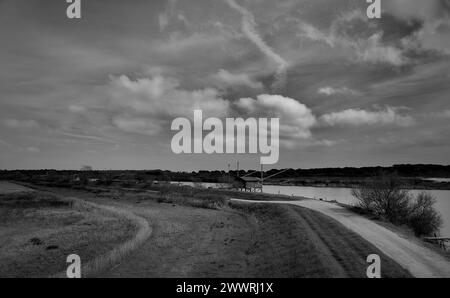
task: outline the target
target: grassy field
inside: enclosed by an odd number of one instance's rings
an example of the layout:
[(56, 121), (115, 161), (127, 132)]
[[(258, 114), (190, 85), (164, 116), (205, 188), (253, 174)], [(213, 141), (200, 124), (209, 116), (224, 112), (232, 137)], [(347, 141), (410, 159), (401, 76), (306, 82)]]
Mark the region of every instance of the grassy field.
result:
[(119, 244), (133, 236), (135, 232), (135, 226), (128, 221), (103, 211), (76, 203), (68, 199), (61, 198), (51, 193), (43, 192), (18, 192), (0, 195), (0, 265), (0, 277), (46, 277), (65, 271), (67, 267), (66, 259), (69, 254), (78, 254), (83, 262), (88, 262), (100, 255), (109, 251)]
[[(362, 278), (366, 277), (367, 264), (366, 259), (369, 254), (379, 254), (383, 262), (383, 277), (387, 278), (402, 277), (410, 277), (409, 273), (387, 257), (380, 251), (356, 234), (348, 230), (336, 221), (318, 212), (292, 205), (272, 205), (233, 203), (234, 208), (243, 210), (247, 213), (253, 214), (261, 225), (260, 237), (262, 241), (258, 245), (258, 249), (268, 250), (267, 257), (273, 256), (287, 261), (283, 266), (271, 268), (279, 271), (280, 275), (291, 274), (295, 277), (343, 277)], [(263, 241), (269, 236), (272, 241)], [(291, 271), (285, 271), (290, 265)]]
[[(150, 223), (152, 230), (151, 236), (122, 260), (100, 272), (95, 276), (104, 277), (365, 277), (367, 265), (366, 258), (369, 254), (377, 253), (382, 257), (382, 277), (410, 277), (409, 273), (364, 240), (335, 221), (319, 213), (301, 207), (288, 205), (266, 205), (230, 202), (229, 197), (235, 197), (235, 193), (172, 187), (168, 189), (130, 191), (117, 188), (80, 190), (57, 188), (41, 188), (41, 191), (49, 191), (61, 198), (75, 197), (84, 201), (122, 209), (144, 218)], [(129, 229), (114, 228), (115, 218), (104, 219), (105, 214), (86, 213), (81, 212), (72, 206), (46, 207), (42, 210), (31, 208), (35, 212), (57, 212), (51, 219), (50, 230), (54, 228), (53, 235), (67, 235), (65, 242), (55, 242), (59, 249), (47, 250), (47, 245), (55, 245), (43, 236), (46, 226), (41, 222), (29, 231), (20, 225), (22, 216), (6, 218), (0, 229), (7, 225), (16, 227), (15, 242), (27, 249), (27, 257), (18, 269), (13, 266), (15, 260), (19, 259), (19, 248), (0, 246), (0, 262), (8, 261), (8, 270), (0, 271), (0, 275), (31, 276), (46, 274), (65, 268), (64, 257), (75, 250), (85, 251), (82, 257), (88, 259), (115, 248), (129, 237)], [(57, 233), (57, 229), (77, 231), (84, 221), (93, 222), (80, 238), (70, 238), (67, 232)], [(241, 193), (238, 198), (257, 199), (258, 195)], [(55, 260), (45, 257), (49, 252), (58, 253)], [(31, 238), (40, 238), (44, 244), (34, 245)], [(8, 209), (25, 211), (29, 208), (1, 207)], [(6, 238), (1, 234), (2, 244), (7, 243)], [(27, 221), (29, 230), (32, 224)], [(11, 256), (6, 258), (8, 250)]]

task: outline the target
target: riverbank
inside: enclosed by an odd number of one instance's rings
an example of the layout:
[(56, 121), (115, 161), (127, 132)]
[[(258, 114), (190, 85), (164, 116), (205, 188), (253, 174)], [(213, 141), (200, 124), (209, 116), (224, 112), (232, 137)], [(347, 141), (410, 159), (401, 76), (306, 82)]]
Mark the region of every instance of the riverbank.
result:
[[(138, 247), (109, 269), (99, 273), (98, 277), (365, 277), (367, 266), (366, 259), (369, 254), (377, 253), (383, 258), (383, 277), (410, 277), (409, 273), (373, 245), (335, 221), (315, 211), (292, 205), (276, 205), (258, 206), (251, 204), (230, 202), (228, 196), (224, 205), (206, 204), (192, 204), (190, 197), (176, 201), (160, 200), (161, 192), (139, 191), (127, 191), (118, 189), (102, 190), (76, 190), (64, 188), (37, 187), (40, 190), (50, 192), (62, 198), (73, 198), (91, 203), (118, 208), (146, 219), (152, 228), (152, 235)], [(166, 194), (166, 198), (175, 198), (177, 194)], [(208, 195), (201, 198), (208, 201)]]
[[(361, 178), (339, 177), (307, 177), (309, 178), (275, 179), (271, 179), (265, 185), (290, 186), (315, 187), (344, 188), (352, 188), (362, 184), (366, 179), (370, 179), (370, 177)], [(437, 179), (423, 178), (412, 178), (402, 177), (406, 189), (427, 190), (450, 190), (450, 182), (445, 179), (441, 180)]]
[(369, 242), (380, 250), (386, 255), (406, 269), (415, 277), (424, 278), (450, 278), (450, 261), (446, 257), (423, 244), (414, 237), (407, 237), (403, 234), (397, 233), (380, 225), (337, 204), (333, 203), (316, 200), (307, 200), (283, 202), (276, 201), (272, 202), (261, 202), (236, 200), (236, 201), (257, 204), (286, 204), (304, 207), (321, 213), (335, 220), (364, 239)]

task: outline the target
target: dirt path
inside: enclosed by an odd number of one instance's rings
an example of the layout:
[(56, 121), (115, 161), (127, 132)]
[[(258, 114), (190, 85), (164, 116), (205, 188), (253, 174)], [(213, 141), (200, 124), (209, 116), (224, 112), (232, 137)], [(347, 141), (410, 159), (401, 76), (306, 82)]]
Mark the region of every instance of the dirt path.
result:
[[(336, 220), (349, 229), (355, 232), (374, 245), (399, 264), (410, 272), (414, 277), (427, 278), (435, 277), (442, 278), (450, 278), (450, 263), (444, 257), (433, 251), (411, 240), (402, 237), (386, 228), (379, 225), (374, 222), (335, 204), (313, 200), (303, 200), (301, 201), (279, 202), (259, 202), (257, 203), (287, 204), (291, 204), (307, 208), (318, 211)], [(251, 202), (255, 203), (255, 201), (243, 201), (246, 202)]]
[[(122, 244), (105, 254), (97, 257), (93, 260), (82, 267), (82, 273), (84, 277), (93, 277), (98, 275), (98, 274), (111, 267), (125, 258), (129, 254), (135, 250), (149, 238), (152, 232), (152, 229), (149, 222), (143, 217), (137, 215), (135, 211), (122, 207), (124, 206), (98, 204), (74, 197), (70, 197), (68, 198), (80, 204), (89, 206), (103, 210), (117, 215), (117, 216), (125, 218), (135, 224), (137, 228), (137, 232), (133, 238)], [(55, 276), (56, 277), (65, 277), (65, 271)]]

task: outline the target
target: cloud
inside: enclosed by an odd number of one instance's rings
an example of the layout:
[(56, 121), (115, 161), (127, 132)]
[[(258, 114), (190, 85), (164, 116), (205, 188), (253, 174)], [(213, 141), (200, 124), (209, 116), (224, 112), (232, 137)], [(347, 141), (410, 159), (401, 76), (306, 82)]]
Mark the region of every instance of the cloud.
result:
[(248, 87), (252, 89), (263, 89), (264, 87), (262, 83), (257, 81), (253, 79), (247, 74), (242, 73), (240, 74), (235, 74), (231, 73), (226, 70), (221, 69), (217, 74), (213, 75), (213, 79), (220, 85), (227, 87), (236, 87), (243, 86)]
[(415, 0), (390, 0), (383, 4), (385, 12), (405, 22), (419, 21), (422, 27), (411, 36), (402, 40), (406, 46), (414, 46), (416, 51), (421, 48), (434, 50), (446, 54), (450, 54), (450, 2), (447, 0), (429, 0), (425, 1)]
[(135, 118), (129, 119), (122, 117), (124, 116), (120, 116), (114, 119), (113, 118), (113, 123), (121, 130), (127, 132), (136, 133), (140, 134), (153, 136), (158, 135), (161, 131), (161, 124), (148, 119), (142, 118)]
[(423, 20), (428, 20), (436, 18), (444, 15), (450, 11), (450, 5), (448, 0), (429, 0), (425, 1), (421, 0), (390, 0), (382, 5), (384, 11), (397, 17), (406, 20), (416, 19)]
[(17, 129), (30, 129), (39, 127), (39, 124), (34, 120), (25, 120), (9, 119), (5, 119), (4, 121), (4, 125), (10, 128)]
[(37, 147), (31, 146), (29, 147), (19, 147), (19, 151), (27, 152), (30, 153), (35, 153), (40, 152), (40, 149)]
[(235, 0), (226, 0), (229, 6), (239, 12), (242, 16), (242, 30), (246, 37), (258, 47), (260, 51), (277, 64), (278, 66), (275, 77), (275, 81), (272, 86), (273, 90), (277, 90), (285, 86), (288, 66), (288, 62), (273, 50), (264, 40), (259, 33), (256, 28), (256, 22), (254, 17), (252, 13), (245, 8), (236, 3)]
[(387, 63), (396, 66), (401, 66), (407, 64), (409, 60), (404, 54), (403, 50), (394, 46), (390, 45), (384, 45), (382, 41), (383, 32), (379, 32), (374, 34), (367, 39), (367, 41), (358, 41), (354, 46), (356, 50), (358, 57), (363, 61), (374, 63)]
[(229, 102), (221, 98), (218, 91), (213, 88), (208, 88), (197, 90), (186, 90), (181, 87), (178, 80), (158, 75), (148, 78), (142, 78), (133, 80), (123, 75), (118, 77), (112, 77), (110, 83), (106, 88), (106, 92), (108, 99), (108, 106), (113, 116), (112, 124), (121, 130), (128, 132), (142, 133), (148, 135), (156, 135), (161, 131), (162, 127), (177, 117), (185, 117), (192, 118), (193, 114), (193, 110), (198, 109), (202, 110), (205, 117), (223, 117), (227, 115)]
[(87, 111), (86, 108), (86, 107), (79, 105), (70, 105), (68, 108), (70, 112), (75, 113), (83, 113)]
[(427, 116), (442, 118), (450, 118), (450, 110), (444, 110), (444, 111), (432, 113), (429, 115)]
[(326, 96), (341, 95), (346, 96), (355, 96), (359, 94), (359, 92), (357, 91), (346, 87), (336, 88), (328, 86), (329, 87), (325, 87), (319, 88), (318, 93), (318, 94)]
[(158, 20), (161, 32), (162, 31), (164, 31), (168, 24), (169, 23), (168, 16), (166, 13), (162, 13), (158, 15)]
[(230, 37), (225, 34), (220, 35), (218, 34), (213, 35), (211, 34), (200, 32), (195, 32), (188, 34), (183, 34), (179, 32), (174, 32), (166, 39), (161, 39), (153, 43), (152, 48), (165, 59), (174, 57), (178, 59), (185, 58), (187, 54), (197, 54), (207, 52), (215, 51), (227, 42)]
[(416, 32), (411, 36), (407, 38), (402, 39), (403, 45), (408, 48), (415, 51), (426, 50), (433, 50), (441, 54), (450, 55), (450, 19), (435, 19), (437, 20), (425, 21), (421, 29)]
[(170, 25), (174, 26), (181, 25), (187, 26), (187, 21), (185, 17), (181, 14), (176, 12), (175, 8), (178, 1), (176, 0), (168, 0), (166, 4), (166, 8), (163, 12), (158, 14), (158, 18), (159, 30), (162, 31), (166, 30)]
[(292, 150), (301, 148), (320, 147), (332, 147), (344, 141), (342, 139), (338, 140), (320, 139), (310, 138), (312, 139), (307, 139), (303, 140), (299, 143), (298, 140), (286, 139), (280, 141), (280, 144), (286, 148), (287, 148)]
[(144, 78), (133, 80), (123, 74), (121, 77), (113, 77), (108, 89), (111, 99), (112, 105), (123, 108), (131, 112), (158, 117), (175, 116), (184, 116), (188, 113), (192, 113), (192, 109), (201, 109), (206, 114), (218, 116), (223, 115), (228, 106), (228, 102), (221, 98), (217, 90), (213, 88), (208, 88), (197, 90), (186, 90), (181, 88), (179, 81), (173, 78), (169, 78), (158, 75), (150, 78)]
[(10, 147), (11, 145), (11, 144), (7, 142), (2, 139), (0, 139), (0, 145), (7, 147)]
[(316, 118), (307, 106), (291, 98), (275, 95), (261, 94), (256, 99), (248, 98), (243, 98), (237, 101), (236, 107), (242, 111), (253, 117), (276, 117), (280, 118), (280, 137), (290, 139), (306, 139), (312, 137), (311, 129), (316, 123)]
[(396, 44), (387, 44), (383, 39), (384, 31), (369, 21), (365, 13), (360, 10), (354, 10), (343, 14), (334, 20), (328, 30), (321, 30), (308, 23), (301, 22), (299, 26), (300, 31), (299, 36), (315, 41), (323, 42), (333, 48), (340, 47), (346, 49), (351, 49), (353, 54), (359, 62), (375, 64), (383, 63), (395, 66), (401, 66), (409, 63), (410, 61), (406, 55), (404, 48), (400, 47)]
[[(317, 123), (316, 118), (308, 107), (294, 99), (278, 95), (261, 94), (254, 98), (242, 98), (233, 102), (223, 99), (218, 91), (212, 88), (206, 88), (198, 90), (186, 90), (181, 87), (177, 79), (156, 75), (152, 77), (133, 80), (126, 76), (112, 77), (110, 83), (106, 88), (108, 96), (108, 108), (112, 125), (123, 132), (154, 136), (163, 134), (171, 121), (177, 117), (183, 117), (192, 118), (194, 109), (202, 109), (204, 118), (211, 117), (223, 118), (230, 117), (262, 117), (267, 118), (276, 117), (280, 118), (280, 138), (294, 140), (307, 139), (312, 136), (311, 128)], [(230, 83), (235, 83), (236, 77), (244, 79), (248, 76), (236, 76), (221, 70), (220, 75)], [(254, 83), (252, 80), (245, 83)]]
[(105, 137), (98, 136), (92, 135), (79, 134), (75, 133), (61, 131), (57, 133), (59, 133), (64, 136), (66, 137), (78, 139), (88, 140), (101, 142), (108, 143), (113, 143), (114, 141), (109, 139)]
[(404, 127), (408, 127), (413, 125), (415, 121), (411, 116), (407, 115), (400, 115), (397, 111), (398, 109), (388, 106), (383, 110), (373, 111), (369, 111), (361, 109), (349, 109), (338, 112), (328, 113), (330, 114), (325, 114), (320, 117), (320, 121), (324, 124), (330, 126), (335, 126), (346, 125), (350, 126), (371, 125), (394, 125)]

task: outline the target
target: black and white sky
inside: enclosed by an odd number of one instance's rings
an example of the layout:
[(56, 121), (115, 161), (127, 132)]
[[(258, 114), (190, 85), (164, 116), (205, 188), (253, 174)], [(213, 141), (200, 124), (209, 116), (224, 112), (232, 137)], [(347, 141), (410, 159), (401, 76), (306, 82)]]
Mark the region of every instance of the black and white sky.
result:
[(178, 116), (192, 117), (193, 109), (201, 108), (206, 116), (279, 117), (282, 124), (280, 158), (276, 168), (388, 165), (402, 163), (450, 164), (450, 0), (382, 0), (382, 19), (372, 21), (366, 17), (367, 2), (361, 0), (82, 0), (82, 18), (78, 20), (66, 18), (66, 0), (0, 0), (0, 169), (28, 168), (77, 169), (86, 164), (98, 169), (164, 169), (177, 170), (224, 169), (239, 159), (243, 168), (256, 168), (259, 156), (202, 155), (174, 155), (169, 147), (173, 133), (170, 129), (171, 121)]

